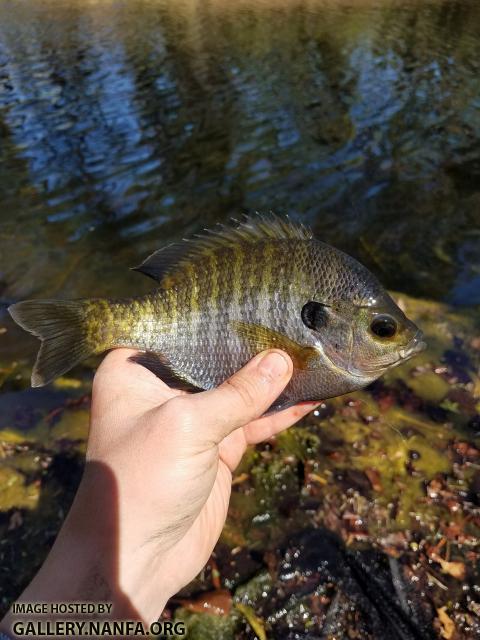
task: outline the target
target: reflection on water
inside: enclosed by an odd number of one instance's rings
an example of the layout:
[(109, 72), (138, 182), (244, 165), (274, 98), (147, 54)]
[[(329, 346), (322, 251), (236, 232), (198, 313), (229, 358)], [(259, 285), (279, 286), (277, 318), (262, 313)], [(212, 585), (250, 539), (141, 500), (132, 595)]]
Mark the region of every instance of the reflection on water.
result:
[(418, 2), (211, 1), (130, 0), (126, 2), (0, 1), (0, 294), (4, 301), (33, 296), (72, 296), (131, 293), (148, 286), (126, 269), (166, 241), (246, 211), (274, 209), (311, 223), (319, 237), (342, 247), (369, 265), (389, 287), (460, 304), (480, 302), (480, 38), (480, 4), (468, 1)]

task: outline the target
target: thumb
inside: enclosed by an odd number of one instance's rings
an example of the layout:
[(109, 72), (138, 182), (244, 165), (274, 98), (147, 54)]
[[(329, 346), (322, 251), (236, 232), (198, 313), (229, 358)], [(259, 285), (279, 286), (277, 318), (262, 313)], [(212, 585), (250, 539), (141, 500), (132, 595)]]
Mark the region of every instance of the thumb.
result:
[(285, 388), (291, 377), (293, 370), (292, 359), (285, 353), (278, 350), (271, 350), (260, 353), (256, 356), (241, 369), (217, 388), (191, 397), (192, 409), (200, 416), (206, 416), (205, 428), (208, 429), (208, 436), (217, 444), (230, 433), (240, 427), (244, 426), (264, 413)]

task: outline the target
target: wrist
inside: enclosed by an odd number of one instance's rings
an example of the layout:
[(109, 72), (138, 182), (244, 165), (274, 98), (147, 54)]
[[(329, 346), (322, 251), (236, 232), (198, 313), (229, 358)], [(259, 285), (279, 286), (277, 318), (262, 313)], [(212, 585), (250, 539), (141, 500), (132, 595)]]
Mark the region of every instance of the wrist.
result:
[[(159, 584), (162, 574), (160, 570), (161, 556), (154, 554), (155, 549), (153, 544), (136, 545), (126, 540), (120, 540), (116, 502), (98, 487), (93, 492), (91, 485), (96, 479), (89, 473), (84, 476), (71, 509), (47, 558), (38, 573), (17, 601), (27, 603), (37, 603), (100, 602), (113, 604), (108, 617), (117, 620), (124, 619), (141, 620), (148, 623), (158, 619), (169, 596), (164, 584)], [(10, 633), (13, 622), (19, 618), (9, 612), (2, 622), (2, 631)], [(51, 619), (66, 617), (59, 614), (47, 616)]]

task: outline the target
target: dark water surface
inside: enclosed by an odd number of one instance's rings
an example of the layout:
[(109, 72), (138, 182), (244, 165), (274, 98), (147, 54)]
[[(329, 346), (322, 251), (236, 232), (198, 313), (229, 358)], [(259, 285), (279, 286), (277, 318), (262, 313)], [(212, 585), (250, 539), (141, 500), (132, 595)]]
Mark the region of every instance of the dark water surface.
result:
[(349, 251), (371, 267), (388, 287), (457, 304), (480, 303), (480, 4), (474, 0), (418, 2), (210, 1), (44, 2), (0, 0), (0, 296), (6, 302), (26, 297), (132, 293), (147, 284), (127, 269), (164, 242), (243, 212), (272, 209), (311, 224), (320, 238)]

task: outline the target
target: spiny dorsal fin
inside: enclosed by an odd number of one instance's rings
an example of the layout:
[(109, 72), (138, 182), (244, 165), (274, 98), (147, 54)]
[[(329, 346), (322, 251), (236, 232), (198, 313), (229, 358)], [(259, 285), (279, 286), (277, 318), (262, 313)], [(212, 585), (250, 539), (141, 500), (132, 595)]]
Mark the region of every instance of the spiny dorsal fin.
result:
[(169, 245), (153, 253), (140, 265), (134, 269), (160, 282), (174, 270), (203, 257), (207, 254), (220, 248), (228, 247), (241, 243), (255, 243), (267, 240), (310, 240), (313, 236), (312, 231), (300, 223), (293, 223), (287, 216), (280, 217), (272, 213), (258, 214), (251, 216), (245, 215), (241, 221), (233, 219), (237, 226), (228, 226), (219, 224), (211, 230), (205, 229), (203, 233), (195, 235), (190, 239), (185, 239), (180, 242)]

